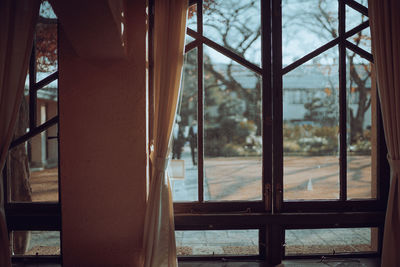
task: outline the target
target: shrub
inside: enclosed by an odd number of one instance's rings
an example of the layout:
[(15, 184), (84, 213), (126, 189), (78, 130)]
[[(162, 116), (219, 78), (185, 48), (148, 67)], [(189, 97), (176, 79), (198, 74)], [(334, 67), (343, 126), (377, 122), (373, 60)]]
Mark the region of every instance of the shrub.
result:
[(243, 147), (238, 145), (232, 144), (228, 144), (224, 145), (220, 152), (220, 156), (230, 157), (241, 156), (245, 154)]
[(283, 133), (284, 139), (284, 152), (289, 153), (298, 153), (310, 155), (332, 154), (337, 153), (338, 149), (338, 126), (318, 126), (306, 124), (300, 125), (287, 124), (284, 125)]
[(300, 146), (297, 141), (289, 140), (288, 140), (283, 143), (283, 149), (285, 153), (296, 152), (300, 152), (301, 150)]

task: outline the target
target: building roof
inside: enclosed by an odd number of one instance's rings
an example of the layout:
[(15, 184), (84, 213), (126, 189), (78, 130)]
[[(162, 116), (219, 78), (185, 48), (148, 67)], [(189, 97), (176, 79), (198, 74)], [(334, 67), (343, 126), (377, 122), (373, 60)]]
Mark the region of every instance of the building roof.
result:
[[(283, 76), (283, 89), (318, 89), (330, 87), (339, 88), (339, 72), (338, 65), (307, 64), (304, 64), (291, 71)], [(260, 77), (259, 75), (248, 69), (234, 62), (232, 69), (233, 76), (237, 82), (241, 84), (243, 88), (250, 89), (255, 88), (257, 81)], [(215, 64), (214, 68), (222, 74), (226, 73), (227, 64)], [(356, 65), (357, 71), (362, 77), (366, 77), (367, 73), (362, 65)], [(367, 82), (367, 87), (371, 87), (371, 82), (369, 78)], [(347, 77), (349, 77), (349, 68), (347, 68)]]

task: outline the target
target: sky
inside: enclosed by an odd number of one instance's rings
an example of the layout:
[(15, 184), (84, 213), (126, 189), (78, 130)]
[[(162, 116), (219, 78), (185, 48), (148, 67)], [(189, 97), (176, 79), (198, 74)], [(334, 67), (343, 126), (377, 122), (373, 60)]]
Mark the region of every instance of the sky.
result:
[[(303, 16), (310, 10), (315, 9), (319, 0), (282, 0), (282, 22), (283, 26), (282, 35), (282, 59), (283, 67), (304, 56), (329, 41), (325, 38), (321, 38), (321, 34), (310, 31), (305, 25), (292, 21), (299, 15)], [(256, 1), (255, 6), (249, 9), (237, 18), (246, 22), (245, 25), (251, 29), (257, 29), (261, 23), (260, 6), (260, 2)], [(261, 38), (259, 37), (254, 43), (245, 55), (247, 60), (259, 66), (261, 65)], [(346, 6), (346, 30), (352, 29), (363, 21), (360, 13)], [(337, 46), (321, 55), (316, 59), (322, 64), (333, 64), (337, 62), (338, 51)], [(216, 0), (217, 3), (221, 2), (223, 13), (228, 14), (236, 6), (252, 2), (252, 0)], [(229, 64), (231, 60), (218, 52), (210, 48), (206, 48), (205, 52), (209, 54), (214, 63), (220, 63)], [(40, 15), (47, 18), (57, 18), (49, 3), (45, 0), (40, 7)], [(219, 33), (212, 28), (205, 25), (204, 32), (205, 36), (221, 44)], [(337, 19), (338, 1), (327, 0), (325, 8), (331, 13), (333, 18)], [(215, 14), (208, 14), (211, 12), (204, 12), (204, 22), (219, 23), (223, 20), (221, 15)], [(196, 16), (192, 16), (187, 23), (189, 27), (196, 30)], [(368, 52), (371, 52), (370, 44), (367, 40), (359, 46)], [(235, 41), (240, 34), (236, 31), (231, 34), (231, 39)], [(362, 32), (370, 37), (369, 28)], [(323, 35), (329, 35), (326, 31), (321, 30)], [(358, 2), (366, 4), (366, 0), (359, 0)], [(187, 36), (187, 42), (193, 39)], [(352, 38), (348, 39), (353, 42)]]
[[(327, 30), (319, 29), (312, 31), (313, 27), (311, 24), (305, 25), (304, 21), (311, 23), (319, 23), (314, 19), (306, 15), (308, 13), (316, 10), (318, 4), (318, 0), (283, 0), (282, 7), (282, 22), (283, 26), (282, 33), (282, 59), (283, 67), (304, 56), (308, 53), (323, 45), (332, 39), (330, 34)], [(252, 0), (243, 0), (239, 2), (236, 0), (224, 0), (222, 3), (221, 14), (217, 14), (208, 12), (204, 12), (204, 24), (219, 25), (224, 25), (224, 15), (229, 16), (235, 6), (245, 4)], [(257, 29), (260, 24), (261, 16), (259, 12), (259, 2), (257, 2), (255, 8), (251, 8), (238, 17), (238, 24), (232, 25), (242, 25), (240, 20), (245, 21), (244, 26), (252, 29)], [(261, 62), (261, 41), (259, 37), (245, 55), (247, 60), (255, 64), (260, 66)], [(358, 12), (349, 7), (346, 7), (346, 31), (362, 23), (362, 15)], [(337, 46), (310, 62), (311, 64), (317, 60), (322, 64), (332, 64), (337, 63), (338, 53)], [(337, 1), (327, 0), (324, 8), (334, 20), (335, 30), (337, 31), (338, 5)], [(204, 35), (217, 43), (222, 44), (220, 32), (213, 27), (204, 25)], [(205, 49), (214, 63), (229, 63), (232, 61), (211, 48)], [(236, 31), (230, 31), (232, 32), (229, 36), (233, 42), (239, 40), (242, 35)], [(196, 29), (195, 25), (196, 21), (194, 15), (188, 22), (189, 27)], [(370, 44), (362, 44), (361, 47), (370, 53)], [(369, 29), (362, 32), (369, 35)], [(348, 39), (352, 42), (352, 38)]]

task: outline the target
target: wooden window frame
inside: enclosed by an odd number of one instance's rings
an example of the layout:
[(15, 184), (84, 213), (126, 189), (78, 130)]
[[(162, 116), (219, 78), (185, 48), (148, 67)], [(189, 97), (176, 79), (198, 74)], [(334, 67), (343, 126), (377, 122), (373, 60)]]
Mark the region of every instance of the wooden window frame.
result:
[[(3, 182), (5, 190), (4, 193), (5, 213), (7, 220), (7, 225), (9, 233), (13, 231), (60, 231), (60, 245), (61, 247), (61, 218), (60, 179), (58, 179), (58, 194), (59, 198), (58, 202), (31, 202), (27, 203), (19, 202), (13, 202), (9, 201), (9, 195), (8, 180), (13, 177), (8, 177), (7, 163), (3, 170)], [(17, 138), (10, 144), (9, 151), (15, 147), (46, 131), (46, 130), (55, 125), (59, 125), (59, 118), (58, 114), (59, 104), (59, 97), (57, 96), (57, 115), (51, 118), (45, 122), (39, 125), (36, 124), (37, 112), (37, 92), (52, 82), (57, 81), (59, 76), (58, 70), (39, 81), (36, 80), (36, 44), (34, 35), (33, 45), (29, 63), (29, 129), (27, 133)], [(12, 255), (12, 262), (33, 262), (37, 263), (44, 262), (62, 263), (62, 248), (60, 247), (60, 255), (37, 255), (33, 256), (25, 255)], [(58, 19), (50, 19), (39, 17), (38, 23), (57, 24), (57, 36), (59, 31)], [(60, 167), (59, 146), (59, 140), (58, 136), (50, 138), (57, 139), (58, 149), (58, 165)], [(58, 167), (58, 177), (60, 177), (60, 168)], [(57, 37), (57, 47), (59, 41)], [(57, 88), (57, 94), (58, 96), (58, 86)]]
[[(345, 20), (346, 5), (368, 17), (368, 9), (354, 0), (338, 0), (339, 36), (285, 67), (282, 67), (282, 11), (281, 0), (271, 0), (261, 1), (261, 40), (262, 68), (255, 65), (209, 39), (203, 35), (202, 24), (202, 0), (188, 0), (190, 5), (197, 4), (197, 30), (187, 28), (187, 34), (195, 40), (185, 45), (185, 53), (197, 47), (198, 59), (198, 151), (198, 202), (174, 202), (175, 230), (216, 230), (259, 229), (259, 256), (191, 256), (179, 257), (180, 261), (192, 260), (245, 259), (250, 260), (255, 259), (278, 265), (284, 259), (321, 257), (321, 255), (285, 256), (284, 247), (284, 229), (343, 228), (378, 227), (378, 251), (369, 253), (356, 253), (329, 255), (333, 257), (379, 257), (381, 252), (384, 222), (389, 186), (390, 169), (386, 157), (387, 152), (379, 103), (379, 97), (377, 91), (375, 96), (377, 100), (377, 170), (375, 174), (377, 181), (377, 199), (353, 200), (347, 198), (347, 180), (346, 107), (346, 49), (353, 51), (363, 58), (373, 62), (371, 54), (346, 39), (369, 26), (369, 21), (364, 22), (350, 30), (345, 30)], [(203, 194), (203, 111), (203, 57), (203, 43), (262, 76), (262, 102), (263, 152), (262, 201), (204, 201)], [(311, 59), (336, 45), (339, 47), (339, 99), (340, 113), (339, 117), (340, 129), (340, 194), (337, 200), (300, 201), (296, 200), (284, 201), (282, 192), (283, 180), (283, 95), (282, 76)], [(150, 30), (153, 26), (154, 12), (150, 12)], [(149, 51), (152, 56), (152, 43), (150, 39)], [(150, 7), (154, 7), (154, 0), (149, 0)], [(150, 97), (150, 106), (155, 106)], [(150, 67), (152, 63), (152, 57), (150, 57)], [(150, 96), (153, 88), (150, 86)]]

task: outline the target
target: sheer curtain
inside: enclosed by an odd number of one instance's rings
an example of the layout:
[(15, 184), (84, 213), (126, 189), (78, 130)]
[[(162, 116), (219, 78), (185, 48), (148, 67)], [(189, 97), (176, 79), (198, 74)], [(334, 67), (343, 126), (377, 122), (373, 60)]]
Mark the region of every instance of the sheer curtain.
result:
[[(12, 138), (17, 115), (23, 94), (26, 74), (30, 55), (32, 48), (33, 35), (39, 10), (40, 0), (1, 0), (0, 3), (0, 170), (3, 169), (9, 146)], [(1, 179), (0, 184), (0, 266), (11, 266), (8, 234), (4, 210), (4, 191), (3, 182)]]
[(388, 151), (388, 158), (391, 169), (391, 179), (387, 210), (386, 214), (381, 265), (384, 267), (389, 266), (400, 266), (400, 159), (400, 18), (399, 14), (400, 8), (400, 1), (396, 0), (387, 0), (383, 1), (373, 0), (369, 0), (369, 12), (373, 52), (377, 77), (385, 135)]
[(168, 176), (166, 171), (172, 130), (175, 118), (181, 78), (184, 50), (184, 43), (186, 28), (187, 0), (155, 0), (154, 29), (154, 107), (154, 133), (153, 140), (154, 150), (150, 156), (152, 165), (151, 182), (146, 212), (144, 238), (145, 260), (145, 267), (177, 266), (172, 196)]

